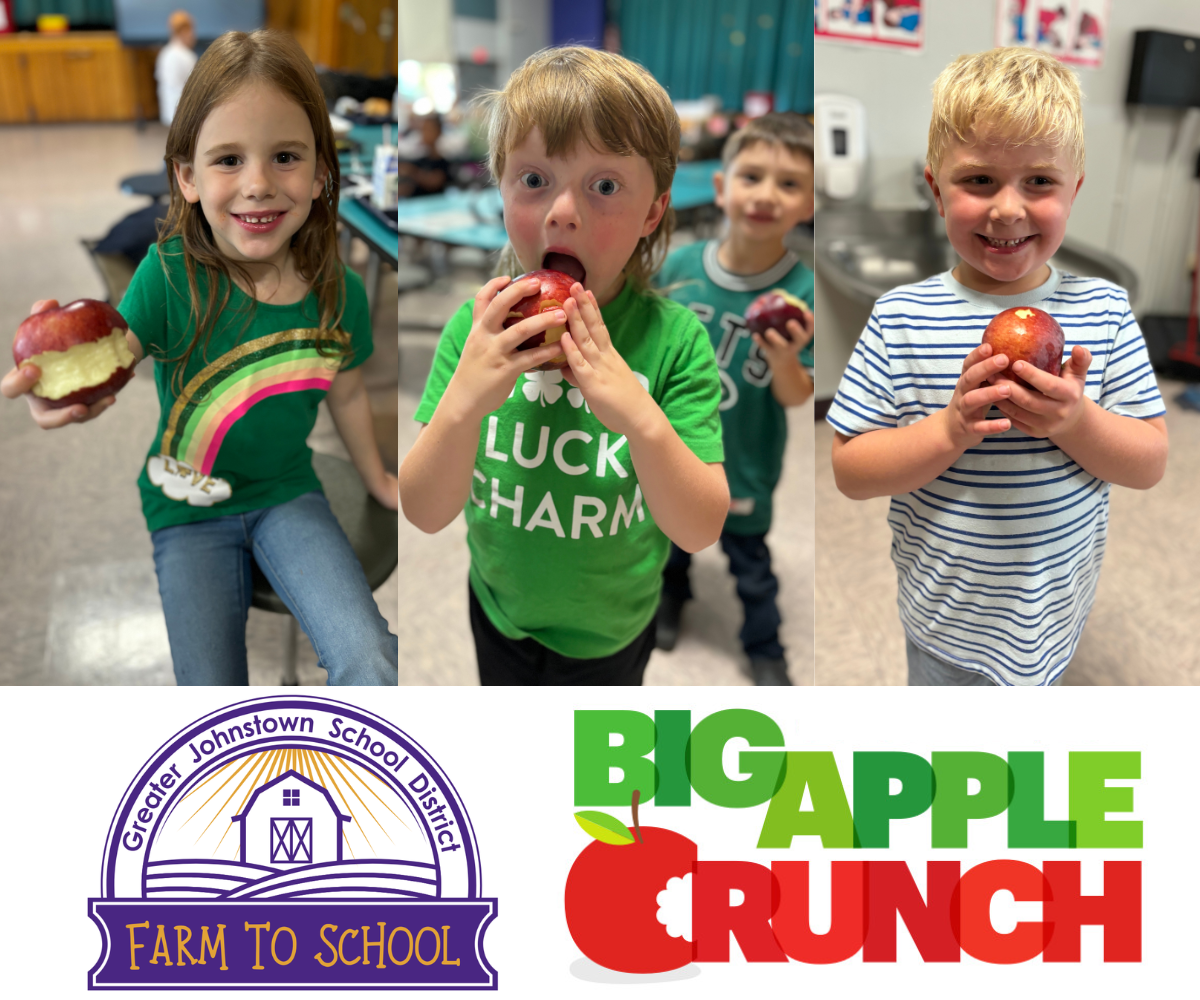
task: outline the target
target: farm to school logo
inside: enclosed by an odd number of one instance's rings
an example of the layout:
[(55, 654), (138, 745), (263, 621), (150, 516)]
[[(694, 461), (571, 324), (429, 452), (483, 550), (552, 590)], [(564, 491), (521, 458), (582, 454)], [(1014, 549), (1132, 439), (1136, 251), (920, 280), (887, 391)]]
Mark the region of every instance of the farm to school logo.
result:
[[(786, 750), (783, 732), (770, 716), (733, 708), (711, 714), (693, 726), (689, 711), (576, 711), (573, 794), (577, 806), (632, 806), (633, 830), (613, 815), (589, 809), (575, 814), (580, 826), (596, 840), (579, 853), (566, 879), (564, 903), (567, 926), (579, 951), (601, 966), (628, 974), (668, 972), (694, 962), (730, 962), (732, 939), (748, 962), (838, 963), (860, 954), (863, 962), (897, 962), (898, 926), (902, 920), (924, 962), (960, 962), (963, 954), (990, 964), (1081, 962), (1081, 927), (1102, 926), (1104, 962), (1141, 962), (1142, 913), (1140, 860), (1095, 858), (1095, 849), (1142, 849), (1142, 821), (1115, 817), (1134, 811), (1134, 788), (1106, 783), (1141, 779), (1141, 754), (1136, 751), (1073, 751), (1066, 755), (1067, 796), (1061, 806), (1048, 801), (1044, 752), (933, 751), (929, 756), (893, 751), (853, 752), (853, 767), (841, 773), (832, 751)], [(776, 857), (767, 864), (745, 860), (699, 860), (697, 843), (673, 831), (639, 826), (638, 802), (652, 797), (658, 807), (690, 807), (693, 792), (715, 807), (747, 811), (766, 804), (766, 812), (748, 841), (758, 849), (832, 849), (846, 852), (829, 861), (830, 930), (814, 933), (810, 921), (810, 861)], [(963, 868), (959, 860), (924, 860), (924, 887), (919, 886), (908, 859), (859, 860), (859, 849), (887, 850), (896, 827), (923, 816), (928, 824), (931, 850), (967, 850), (978, 822), (1006, 835), (1008, 855)], [(998, 894), (1041, 906), (1041, 921), (1019, 921), (1011, 929), (993, 923), (992, 904)], [(1101, 894), (1083, 893), (1084, 864), (1104, 874)], [(750, 748), (727, 754), (732, 740)], [(1048, 818), (1065, 805), (1068, 819)]]
[(104, 852), (100, 898), (89, 899), (89, 914), (102, 931), (103, 953), (89, 975), (89, 988), (497, 989), (497, 975), (483, 954), (483, 933), (497, 911), (497, 900), (483, 897), (478, 852), (468, 814), (449, 778), (416, 742), (384, 719), (357, 708), (318, 697), (258, 698), (214, 712), (169, 739), (132, 781), (113, 819)]

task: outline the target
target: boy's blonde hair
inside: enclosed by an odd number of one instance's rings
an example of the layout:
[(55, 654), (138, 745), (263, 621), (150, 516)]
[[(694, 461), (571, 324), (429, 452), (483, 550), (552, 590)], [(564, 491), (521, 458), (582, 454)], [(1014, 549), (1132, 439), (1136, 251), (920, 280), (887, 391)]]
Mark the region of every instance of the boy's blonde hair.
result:
[[(494, 179), (499, 184), (509, 152), (521, 144), (535, 126), (540, 130), (549, 156), (569, 154), (582, 140), (599, 152), (641, 156), (649, 163), (655, 180), (655, 199), (670, 190), (677, 164), (680, 141), (680, 121), (666, 92), (647, 70), (620, 55), (580, 46), (549, 48), (532, 55), (513, 73), (503, 91), (488, 91), (478, 99), (486, 117), (490, 151), (489, 166)], [(653, 233), (640, 239), (623, 272), (637, 290), (644, 290), (663, 262), (674, 223), (673, 209), (669, 206)], [(510, 243), (501, 254), (498, 273), (515, 274), (520, 267)]]
[(1081, 106), (1082, 95), (1076, 75), (1054, 57), (1028, 48), (1006, 47), (959, 57), (943, 70), (933, 85), (933, 108), (928, 140), (927, 163), (936, 176), (947, 147), (954, 139), (963, 142), (994, 139), (1014, 145), (1042, 142), (1065, 149), (1079, 177), (1083, 175), (1085, 155), (1083, 120)]

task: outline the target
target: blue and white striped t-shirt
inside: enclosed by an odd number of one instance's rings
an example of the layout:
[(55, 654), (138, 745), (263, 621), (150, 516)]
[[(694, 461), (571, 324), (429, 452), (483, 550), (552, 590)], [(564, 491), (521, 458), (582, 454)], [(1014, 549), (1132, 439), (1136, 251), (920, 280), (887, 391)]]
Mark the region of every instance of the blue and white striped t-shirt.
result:
[[(916, 491), (893, 497), (888, 518), (893, 532), (892, 557), (898, 571), (900, 616), (909, 639), (937, 658), (1009, 685), (1048, 685), (1057, 679), (1073, 655), (1094, 598), (1106, 541), (1110, 484), (1093, 477), (1047, 439), (1032, 438), (1013, 428), (971, 447), (941, 476)], [(1093, 359), (1086, 379), (1086, 395), (1113, 414), (1149, 419), (1165, 412), (1141, 334), (1123, 288), (1099, 279), (1077, 277), (1052, 269), (1048, 282), (1030, 292), (998, 298), (966, 289), (948, 273), (894, 289), (878, 299), (845, 372), (826, 419), (845, 436), (910, 424), (948, 405), (967, 354), (977, 346), (990, 319), (1004, 308), (1033, 305), (1050, 312), (1064, 329), (1066, 358), (1076, 343), (1090, 349)]]

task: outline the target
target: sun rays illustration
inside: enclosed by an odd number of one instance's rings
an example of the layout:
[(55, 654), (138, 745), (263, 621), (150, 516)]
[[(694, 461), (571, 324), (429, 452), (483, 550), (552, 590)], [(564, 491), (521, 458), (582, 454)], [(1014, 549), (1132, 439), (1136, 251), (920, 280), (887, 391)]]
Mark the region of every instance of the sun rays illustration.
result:
[(238, 828), (233, 818), (245, 809), (258, 788), (292, 771), (326, 790), (340, 810), (352, 819), (342, 825), (343, 855), (346, 859), (401, 857), (414, 860), (432, 854), (420, 820), (414, 815), (406, 800), (370, 771), (335, 754), (303, 748), (279, 748), (250, 754), (229, 762), (205, 778), (179, 800), (162, 822), (151, 853), (156, 858), (187, 858), (241, 861)]

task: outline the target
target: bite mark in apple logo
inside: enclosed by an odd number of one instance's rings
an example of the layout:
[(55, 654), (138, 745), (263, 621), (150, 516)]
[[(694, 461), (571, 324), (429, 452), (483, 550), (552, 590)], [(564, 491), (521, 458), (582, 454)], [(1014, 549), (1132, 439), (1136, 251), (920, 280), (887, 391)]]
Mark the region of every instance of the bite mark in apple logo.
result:
[(581, 827), (596, 839), (576, 857), (567, 879), (564, 901), (568, 928), (577, 947), (590, 959), (605, 968), (628, 973), (661, 973), (681, 968), (693, 961), (694, 947), (672, 920), (670, 930), (660, 918), (660, 901), (666, 914), (674, 911), (670, 901), (679, 899), (697, 861), (697, 845), (688, 838), (664, 828), (639, 826), (638, 817), (639, 790), (632, 794), (633, 832), (609, 814), (589, 810), (574, 814)]

